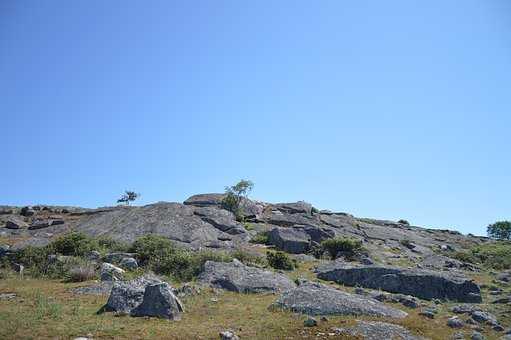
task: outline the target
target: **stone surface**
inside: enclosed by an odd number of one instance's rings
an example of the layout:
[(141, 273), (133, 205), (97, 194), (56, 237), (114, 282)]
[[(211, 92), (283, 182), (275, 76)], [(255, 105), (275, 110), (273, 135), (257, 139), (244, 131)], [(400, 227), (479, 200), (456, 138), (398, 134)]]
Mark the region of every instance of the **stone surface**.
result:
[(109, 263), (106, 263), (106, 262), (101, 265), (100, 276), (101, 281), (117, 281), (122, 279), (125, 272), (124, 270)]
[(21, 219), (17, 217), (9, 217), (5, 222), (5, 227), (9, 229), (19, 229), (28, 228), (29, 225)]
[(313, 327), (317, 326), (317, 320), (315, 318), (309, 317), (305, 320), (304, 321), (304, 326), (307, 327)]
[(125, 257), (119, 262), (119, 266), (127, 270), (134, 270), (138, 268), (138, 263), (136, 259), (131, 257)]
[(198, 216), (205, 222), (210, 224), (216, 228), (228, 234), (235, 235), (246, 234), (246, 230), (241, 223), (237, 222), (233, 213), (227, 210), (210, 207), (195, 208), (194, 214)]
[(147, 286), (162, 283), (156, 276), (146, 275), (129, 281), (120, 281), (114, 282), (107, 303), (101, 308), (100, 312), (114, 312), (129, 313), (143, 301), (144, 293)]
[(155, 284), (146, 286), (143, 297), (142, 303), (130, 311), (130, 315), (137, 317), (145, 316), (163, 318), (173, 320), (181, 320), (181, 315), (184, 311), (183, 305), (179, 300), (172, 292), (171, 287), (165, 282)]
[(436, 298), (440, 299), (464, 302), (481, 302), (480, 288), (472, 281), (461, 275), (455, 275), (447, 273), (414, 269), (405, 269), (396, 267), (372, 265), (368, 266), (364, 265), (356, 266), (338, 262), (333, 262), (319, 267), (316, 271), (318, 278), (325, 280), (332, 281), (350, 286), (358, 286), (376, 289), (381, 289), (389, 292), (406, 294), (429, 300)]
[(418, 340), (423, 338), (414, 335), (408, 330), (402, 326), (396, 325), (390, 323), (374, 321), (358, 321), (356, 326), (336, 329), (336, 333), (346, 335), (353, 337), (371, 340), (399, 339), (400, 340)]
[(239, 340), (239, 338), (233, 331), (227, 330), (225, 331), (220, 332), (220, 339), (223, 340)]
[(452, 328), (461, 328), (464, 326), (464, 322), (459, 317), (455, 316), (451, 317), (447, 320), (447, 326), (451, 327)]
[(139, 237), (148, 234), (156, 234), (166, 237), (180, 245), (195, 249), (203, 247), (216, 248), (232, 248), (235, 244), (248, 241), (246, 234), (236, 235), (229, 234), (206, 222), (194, 213), (196, 208), (192, 206), (175, 203), (166, 203), (162, 202), (141, 207), (119, 207), (85, 217), (78, 223), (76, 230), (92, 236), (108, 236), (116, 240), (131, 243)]
[(241, 293), (279, 292), (288, 289), (293, 288), (295, 285), (289, 278), (284, 275), (261, 269), (247, 266), (235, 259), (230, 263), (208, 261), (205, 263), (203, 272), (199, 276), (198, 281), (204, 283), (208, 284), (213, 287)]
[(269, 236), (269, 243), (273, 245), (279, 249), (289, 253), (298, 254), (305, 253), (309, 250), (310, 246), (310, 237), (308, 234), (301, 230), (293, 228), (275, 228), (270, 231)]
[(403, 318), (407, 316), (407, 313), (385, 305), (377, 300), (347, 293), (322, 284), (304, 281), (298, 287), (285, 291), (272, 306), (272, 308), (281, 308), (308, 315), (358, 315), (379, 316), (397, 318)]

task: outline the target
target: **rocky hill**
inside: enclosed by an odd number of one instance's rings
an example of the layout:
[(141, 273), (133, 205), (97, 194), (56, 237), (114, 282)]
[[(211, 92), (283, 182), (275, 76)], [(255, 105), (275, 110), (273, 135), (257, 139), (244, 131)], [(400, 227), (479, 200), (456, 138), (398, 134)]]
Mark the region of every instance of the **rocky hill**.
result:
[[(145, 260), (138, 253), (115, 252), (104, 254), (92, 252), (86, 256), (101, 272), (99, 285), (80, 287), (72, 294), (111, 294), (100, 312), (128, 313), (133, 316), (160, 317), (176, 321), (187, 313), (187, 306), (193, 305), (192, 311), (211, 296), (189, 297), (196, 282), (202, 287), (239, 294), (279, 294), (276, 298), (263, 298), (264, 305), (256, 308), (264, 319), (269, 310), (276, 314), (286, 310), (300, 315), (340, 318), (354, 316), (362, 318), (335, 330), (310, 332), (309, 326), (322, 328), (317, 318), (306, 319), (303, 325), (308, 330), (296, 329), (296, 323), (286, 319), (292, 326), (278, 334), (294, 337), (327, 337), (379, 339), (385, 337), (409, 339), (430, 338), (441, 339), (447, 336), (505, 337), (505, 328), (510, 326), (511, 294), (509, 284), (511, 273), (502, 266), (488, 267), (460, 256), (478, 247), (493, 247), (496, 243), (488, 238), (462, 234), (456, 231), (423, 228), (404, 221), (399, 222), (356, 217), (346, 213), (321, 210), (306, 202), (282, 203), (273, 204), (245, 199), (241, 203), (242, 220), (223, 207), (224, 194), (203, 194), (190, 197), (182, 203), (161, 202), (144, 206), (121, 206), (92, 209), (56, 206), (0, 207), (1, 255), (11, 259), (28, 247), (44, 247), (62, 236), (74, 231), (98, 239), (110, 239), (128, 245), (145, 235), (159, 235), (185, 251), (198, 254), (207, 250), (224, 254), (234, 254), (229, 259), (211, 258), (203, 263), (194, 277), (195, 282), (176, 289), (159, 278), (143, 276), (130, 281), (125, 276), (127, 271), (136, 270)], [(247, 259), (260, 257), (268, 249), (282, 251), (299, 264), (299, 270), (277, 272), (265, 265)], [(348, 240), (360, 245), (360, 250), (352, 254), (340, 250), (338, 260), (320, 251), (324, 246), (324, 240)], [(50, 263), (70, 261), (70, 257), (44, 253)], [(232, 304), (256, 303), (255, 298), (240, 297), (244, 302), (232, 302), (227, 308), (234, 308)], [(228, 331), (224, 339), (236, 339), (236, 335)], [(436, 335), (434, 327), (448, 327)], [(270, 317), (267, 327), (278, 327)], [(265, 332), (262, 325), (253, 325), (261, 332)], [(189, 334), (195, 338), (194, 323)], [(260, 338), (274, 338), (265, 333)], [(430, 318), (436, 326), (428, 325)], [(247, 334), (254, 330), (250, 326)], [(277, 314), (285, 318), (287, 314)]]

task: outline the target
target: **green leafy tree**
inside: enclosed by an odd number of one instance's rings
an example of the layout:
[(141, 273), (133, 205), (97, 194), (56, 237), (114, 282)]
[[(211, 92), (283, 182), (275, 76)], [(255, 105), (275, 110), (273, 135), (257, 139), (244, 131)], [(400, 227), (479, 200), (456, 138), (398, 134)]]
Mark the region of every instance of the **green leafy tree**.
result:
[(510, 240), (511, 238), (511, 222), (509, 221), (499, 221), (489, 225), (487, 228), (487, 233), (489, 237), (502, 240)]
[(122, 203), (128, 205), (135, 200), (140, 197), (140, 194), (133, 191), (129, 191), (127, 190), (117, 201), (117, 203)]
[(239, 220), (243, 220), (242, 204), (244, 199), (248, 198), (248, 194), (250, 193), (254, 186), (253, 182), (243, 179), (233, 186), (226, 186), (225, 191), (226, 195), (222, 201), (222, 204), (224, 208), (234, 213), (238, 221)]

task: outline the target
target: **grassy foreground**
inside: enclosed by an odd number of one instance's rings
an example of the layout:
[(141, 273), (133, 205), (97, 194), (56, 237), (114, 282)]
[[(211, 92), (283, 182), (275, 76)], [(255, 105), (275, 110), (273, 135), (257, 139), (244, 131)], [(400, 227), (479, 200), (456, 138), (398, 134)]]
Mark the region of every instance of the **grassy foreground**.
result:
[[(12, 292), (17, 294), (17, 298), (10, 300), (0, 300), (0, 339), (65, 339), (81, 336), (91, 335), (96, 339), (218, 339), (220, 330), (232, 329), (243, 339), (294, 339), (298, 338), (331, 339), (347, 339), (332, 334), (331, 328), (348, 326), (356, 321), (354, 317), (328, 317), (328, 321), (320, 321), (318, 327), (310, 328), (303, 327), (304, 316), (282, 311), (269, 311), (268, 306), (276, 299), (276, 295), (251, 295), (226, 292), (216, 293), (209, 288), (197, 295), (183, 300), (186, 310), (181, 321), (171, 321), (147, 318), (117, 317), (109, 313), (97, 315), (96, 311), (106, 302), (107, 296), (97, 296), (75, 295), (68, 289), (93, 283), (65, 283), (54, 280), (9, 278), (0, 281), (0, 293)], [(419, 310), (405, 309), (411, 314), (403, 320), (390, 320), (370, 318), (357, 318), (387, 321), (405, 326), (414, 333), (434, 339), (447, 339), (455, 332), (444, 325), (448, 314), (441, 313), (435, 320), (425, 319), (417, 314)], [(471, 331), (467, 329), (465, 334), (469, 335)]]

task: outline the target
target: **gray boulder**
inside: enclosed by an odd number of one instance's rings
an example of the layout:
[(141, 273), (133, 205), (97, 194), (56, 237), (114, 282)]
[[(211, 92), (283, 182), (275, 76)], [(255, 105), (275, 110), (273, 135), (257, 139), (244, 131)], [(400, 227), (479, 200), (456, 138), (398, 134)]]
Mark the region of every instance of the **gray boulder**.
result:
[(239, 337), (232, 331), (228, 330), (226, 331), (220, 332), (220, 339), (223, 340), (239, 340)]
[(142, 303), (130, 311), (130, 315), (137, 317), (145, 316), (163, 318), (173, 320), (180, 320), (182, 314), (184, 310), (183, 306), (177, 297), (173, 294), (170, 286), (166, 283), (162, 282), (157, 284), (146, 286)]
[(382, 339), (417, 340), (424, 338), (415, 336), (407, 329), (401, 326), (384, 322), (372, 321), (358, 321), (356, 326), (344, 328), (337, 328), (336, 333), (358, 338), (379, 340)]
[(143, 300), (145, 289), (147, 286), (161, 283), (162, 281), (155, 277), (150, 275), (146, 275), (129, 281), (120, 281), (114, 282), (107, 303), (103, 306), (99, 312), (109, 312), (130, 313), (132, 309), (136, 308)]
[(132, 253), (120, 252), (115, 252), (113, 253), (109, 253), (104, 256), (103, 261), (110, 263), (113, 263), (118, 264), (125, 258), (131, 258), (135, 256), (137, 254)]
[(464, 322), (459, 317), (455, 316), (451, 317), (447, 320), (447, 326), (451, 327), (452, 328), (463, 328), (464, 326)]
[(28, 229), (30, 230), (34, 230), (46, 228), (50, 226), (51, 225), (51, 221), (47, 220), (38, 220), (36, 221), (35, 221), (30, 225)]
[(358, 286), (375, 289), (380, 289), (395, 293), (400, 293), (430, 300), (435, 298), (439, 299), (463, 302), (473, 302), (478, 303), (482, 301), (480, 290), (479, 286), (469, 279), (459, 274), (447, 273), (415, 269), (405, 269), (397, 267), (370, 265), (365, 265), (355, 266), (344, 263), (337, 262), (333, 262), (319, 267), (316, 271), (318, 278), (350, 286)]
[(196, 207), (175, 203), (157, 203), (140, 207), (118, 207), (83, 217), (76, 227), (76, 231), (93, 236), (108, 236), (116, 240), (131, 243), (140, 237), (149, 234), (159, 235), (170, 239), (179, 245), (195, 249), (202, 247), (217, 248), (233, 248), (235, 242), (245, 242), (245, 234), (237, 235), (229, 234), (204, 221), (194, 213)]
[(269, 243), (275, 246), (279, 249), (289, 253), (298, 254), (305, 253), (309, 250), (310, 246), (310, 237), (308, 234), (301, 230), (293, 228), (273, 228), (268, 235)]
[(19, 229), (28, 228), (28, 224), (19, 218), (13, 216), (13, 217), (8, 218), (5, 222), (5, 227), (9, 229)]
[(240, 293), (277, 292), (292, 288), (296, 285), (288, 278), (284, 275), (261, 269), (247, 266), (235, 259), (230, 263), (208, 261), (205, 263), (203, 272), (199, 276), (198, 280), (203, 283), (209, 284), (210, 286)]
[(101, 281), (117, 281), (122, 279), (125, 272), (124, 270), (109, 263), (106, 263), (106, 262), (101, 265), (100, 276)]
[(497, 273), (496, 279), (500, 281), (507, 282), (511, 282), (511, 270), (509, 271), (505, 271), (498, 274)]
[(216, 228), (228, 234), (235, 235), (246, 234), (246, 230), (241, 223), (237, 222), (233, 213), (229, 211), (212, 207), (202, 207), (195, 209), (194, 213), (198, 216), (204, 221), (212, 225)]
[(302, 201), (297, 201), (299, 202), (289, 203), (280, 203), (272, 205), (271, 207), (275, 209), (284, 213), (291, 214), (303, 213), (304, 214), (311, 215), (312, 209), (312, 205), (309, 203)]
[(134, 270), (138, 268), (138, 263), (136, 259), (131, 257), (125, 257), (119, 262), (119, 266), (127, 270)]
[(350, 294), (319, 283), (304, 281), (298, 287), (285, 291), (272, 306), (272, 308), (278, 308), (308, 315), (353, 315), (357, 316), (361, 315), (400, 318), (406, 317), (407, 313), (388, 306), (376, 300), (366, 297)]

